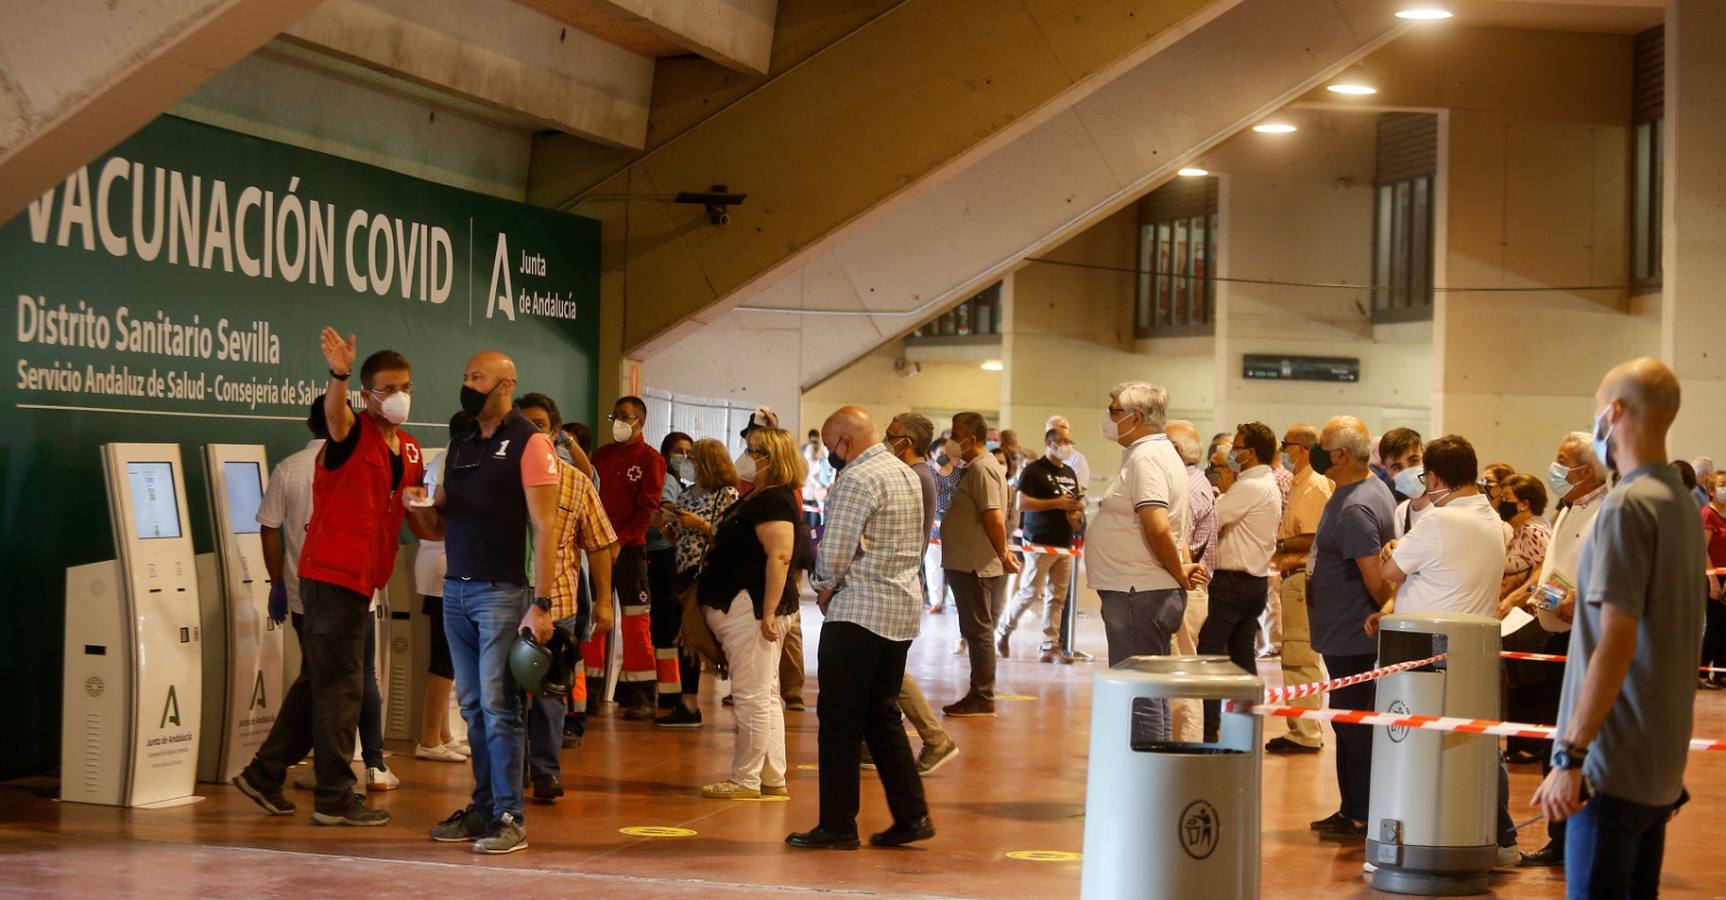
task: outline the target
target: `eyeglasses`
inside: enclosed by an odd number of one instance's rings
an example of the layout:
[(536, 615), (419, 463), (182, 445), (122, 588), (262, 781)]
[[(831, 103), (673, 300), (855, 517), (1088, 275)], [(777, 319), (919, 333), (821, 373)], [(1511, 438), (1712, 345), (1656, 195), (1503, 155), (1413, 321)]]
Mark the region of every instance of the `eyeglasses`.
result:
[(767, 459), (771, 454), (764, 448), (752, 447), (746, 449), (747, 454), (753, 458), (758, 459)]
[(910, 436), (905, 434), (898, 434), (886, 433), (883, 438), (884, 442), (889, 442), (889, 443), (901, 440), (910, 440)]
[(607, 415), (606, 418), (608, 421), (617, 422), (621, 421), (628, 424), (632, 424), (636, 421), (629, 415), (614, 412)]
[(1107, 407), (1107, 412), (1112, 416), (1122, 414), (1126, 412), (1123, 407), (1111, 406)]
[(387, 386), (379, 388), (364, 388), (362, 389), (380, 398), (387, 398), (398, 393), (409, 395), (413, 394), (413, 386), (411, 382), (401, 386)]

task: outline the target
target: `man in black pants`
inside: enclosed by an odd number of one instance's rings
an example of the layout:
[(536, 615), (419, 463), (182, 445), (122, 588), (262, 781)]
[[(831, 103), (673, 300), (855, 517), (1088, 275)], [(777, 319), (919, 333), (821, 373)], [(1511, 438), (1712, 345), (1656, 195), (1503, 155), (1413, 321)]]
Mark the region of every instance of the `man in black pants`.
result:
[[(1231, 469), (1238, 473), (1232, 488), (1218, 498), (1215, 507), (1218, 531), (1217, 569), (1209, 584), (1209, 611), (1196, 639), (1199, 654), (1227, 654), (1243, 671), (1255, 673), (1254, 634), (1267, 601), (1272, 558), (1276, 549), (1276, 533), (1281, 512), (1281, 493), (1269, 462), (1279, 450), (1274, 431), (1261, 422), (1249, 422), (1237, 428), (1228, 462)], [(1205, 702), (1205, 741), (1215, 742), (1220, 725), (1220, 710), (1217, 701)]]
[(821, 687), (818, 702), (819, 731), (820, 823), (812, 830), (788, 835), (787, 844), (803, 848), (858, 849), (856, 818), (859, 806), (859, 744), (868, 744), (895, 823), (869, 840), (875, 846), (895, 846), (934, 837), (922, 786), (897, 705), (910, 643), (918, 633), (922, 610), (919, 571), (926, 541), (921, 487), (917, 475), (882, 444), (873, 419), (861, 409), (846, 406), (829, 417), (822, 431), (825, 445), (841, 471), (828, 496), (827, 529), (810, 579), (826, 621), (821, 632), (819, 652)]
[[(1378, 553), (1393, 536), (1394, 501), (1389, 488), (1369, 471), (1370, 438), (1362, 421), (1351, 417), (1336, 417), (1327, 422), (1312, 455), (1311, 466), (1336, 484), (1336, 490), (1325, 506), (1314, 541), (1313, 563), (1308, 586), (1312, 646), (1322, 654), (1330, 678), (1340, 678), (1370, 670), (1376, 661), (1376, 641), (1366, 633), (1365, 623), (1389, 598), (1393, 589), (1382, 577)], [(1371, 726), (1335, 724), (1337, 777), (1341, 802), (1339, 811), (1310, 825), (1322, 837), (1341, 840), (1363, 839), (1367, 831), (1372, 759), (1372, 730)], [(1375, 694), (1372, 682), (1332, 691), (1330, 703), (1334, 709), (1373, 710)]]
[(358, 416), (349, 404), (347, 387), (356, 360), (355, 339), (325, 327), (320, 340), (330, 376), (324, 403), (329, 440), (320, 452), (313, 484), (313, 508), (297, 570), (304, 616), (302, 671), (287, 693), (272, 729), (252, 761), (231, 783), (271, 815), (290, 815), (296, 807), (281, 794), (286, 770), (315, 748), (316, 800), (312, 821), (324, 825), (378, 826), (389, 822), (389, 811), (369, 807), (352, 791), (355, 780), (350, 763), (362, 703), (364, 646), (369, 600), (391, 577), (407, 498), (423, 498), (423, 460), (417, 440), (398, 427), (408, 419), (412, 388), (410, 363), (398, 353), (384, 349), (365, 359), (360, 375), (365, 411)]

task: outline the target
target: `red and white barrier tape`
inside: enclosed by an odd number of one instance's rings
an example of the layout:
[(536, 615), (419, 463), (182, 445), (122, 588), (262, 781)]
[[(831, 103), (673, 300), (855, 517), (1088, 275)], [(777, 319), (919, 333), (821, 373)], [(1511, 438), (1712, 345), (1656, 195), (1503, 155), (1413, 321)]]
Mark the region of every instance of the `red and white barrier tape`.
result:
[[(1564, 655), (1535, 653), (1511, 651), (1501, 651), (1500, 656), (1505, 659), (1529, 661), (1552, 662), (1568, 662), (1568, 657)], [(1700, 666), (1697, 671), (1711, 673), (1726, 673), (1726, 668), (1718, 667)]]
[(1264, 690), (1263, 703), (1274, 704), (1284, 700), (1317, 695), (1353, 685), (1375, 680), (1392, 674), (1426, 666), (1445, 659), (1448, 654), (1442, 654), (1424, 659), (1399, 663), (1348, 676), (1306, 684)]
[(1019, 548), (1027, 553), (1078, 557), (1083, 555), (1082, 546), (1069, 548), (1027, 544), (1021, 544)]
[[(1384, 713), (1355, 710), (1308, 709), (1275, 704), (1252, 704), (1239, 701), (1225, 701), (1224, 711), (1287, 718), (1316, 719), (1339, 723), (1460, 733), (1505, 736), (1550, 740), (1556, 735), (1554, 726), (1425, 715)], [(1694, 739), (1689, 742), (1689, 750), (1696, 752), (1726, 752), (1726, 741)]]

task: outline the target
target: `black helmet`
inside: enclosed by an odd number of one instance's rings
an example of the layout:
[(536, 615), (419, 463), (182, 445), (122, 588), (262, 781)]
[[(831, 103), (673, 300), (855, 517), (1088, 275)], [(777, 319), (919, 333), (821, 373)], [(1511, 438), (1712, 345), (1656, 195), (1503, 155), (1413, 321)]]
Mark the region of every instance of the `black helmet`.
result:
[(530, 633), (524, 630), (518, 637), (511, 648), (509, 665), (518, 689), (542, 696), (566, 694), (572, 689), (573, 679), (580, 668), (580, 654), (578, 646), (568, 632), (561, 628), (554, 627), (552, 637), (543, 645), (536, 641)]

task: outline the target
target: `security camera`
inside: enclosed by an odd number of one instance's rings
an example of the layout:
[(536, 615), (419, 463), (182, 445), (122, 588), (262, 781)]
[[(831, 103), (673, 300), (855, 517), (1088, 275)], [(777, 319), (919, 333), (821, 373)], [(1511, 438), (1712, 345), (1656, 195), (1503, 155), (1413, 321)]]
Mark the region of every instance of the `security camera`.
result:
[(746, 200), (746, 194), (728, 192), (725, 185), (714, 185), (709, 192), (678, 192), (672, 201), (679, 204), (703, 205), (712, 225), (723, 227), (730, 225), (729, 206), (740, 205)]

